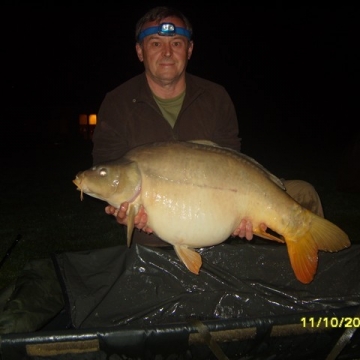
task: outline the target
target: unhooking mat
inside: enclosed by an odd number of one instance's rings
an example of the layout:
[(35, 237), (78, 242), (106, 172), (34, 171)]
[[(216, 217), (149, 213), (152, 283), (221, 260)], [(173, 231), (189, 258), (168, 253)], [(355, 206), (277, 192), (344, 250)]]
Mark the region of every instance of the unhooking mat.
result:
[(201, 320), (234, 319), (252, 319), (318, 311), (360, 305), (360, 246), (353, 246), (337, 253), (319, 252), (319, 263), (317, 273), (312, 283), (304, 285), (294, 277), (285, 245), (246, 242), (239, 244), (226, 243), (212, 247), (199, 249), (203, 259), (203, 264), (199, 275), (193, 275), (180, 261), (172, 248), (154, 248), (133, 244), (131, 248), (120, 246), (97, 250), (62, 253), (55, 256), (54, 261), (74, 328), (81, 329), (131, 324), (139, 327), (180, 322), (193, 318)]

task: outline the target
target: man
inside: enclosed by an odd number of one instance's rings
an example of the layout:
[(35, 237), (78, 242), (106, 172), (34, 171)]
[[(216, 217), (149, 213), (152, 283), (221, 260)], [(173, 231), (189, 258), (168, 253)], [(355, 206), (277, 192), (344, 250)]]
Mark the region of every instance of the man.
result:
[[(179, 11), (166, 7), (156, 7), (144, 15), (136, 24), (136, 51), (138, 58), (144, 65), (145, 72), (126, 82), (107, 94), (98, 112), (98, 121), (93, 138), (93, 160), (95, 164), (120, 158), (131, 148), (144, 144), (158, 141), (177, 140), (183, 141), (194, 140), (210, 140), (221, 146), (228, 147), (240, 152), (240, 139), (238, 135), (238, 124), (234, 106), (227, 92), (222, 86), (190, 74), (186, 72), (187, 64), (193, 53), (192, 26), (186, 17)], [(296, 199), (304, 198), (310, 209), (322, 214), (320, 199), (311, 185), (301, 181), (293, 181), (287, 192)], [(153, 231), (146, 226), (147, 216), (142, 207), (135, 219), (135, 226), (145, 232), (135, 231), (133, 241), (149, 245), (158, 245), (162, 242), (154, 235), (144, 234)], [(118, 209), (108, 205), (104, 211), (115, 216), (120, 224), (127, 224), (126, 212), (129, 204), (125, 203)], [(251, 220), (243, 219), (233, 235), (243, 237), (249, 240), (253, 237)], [(262, 228), (267, 229), (265, 223)]]

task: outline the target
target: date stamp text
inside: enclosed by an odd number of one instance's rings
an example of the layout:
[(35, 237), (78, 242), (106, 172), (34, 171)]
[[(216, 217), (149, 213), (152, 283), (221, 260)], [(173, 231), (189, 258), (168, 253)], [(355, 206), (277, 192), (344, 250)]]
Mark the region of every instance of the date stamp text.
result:
[(319, 318), (311, 317), (304, 317), (300, 319), (300, 320), (303, 327), (320, 328), (320, 327), (331, 328), (360, 328), (360, 317), (317, 317)]

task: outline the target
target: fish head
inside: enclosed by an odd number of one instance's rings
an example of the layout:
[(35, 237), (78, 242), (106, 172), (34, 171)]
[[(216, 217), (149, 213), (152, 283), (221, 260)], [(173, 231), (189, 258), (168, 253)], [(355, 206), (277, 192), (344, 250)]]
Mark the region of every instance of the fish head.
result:
[(114, 207), (119, 207), (121, 203), (126, 201), (131, 202), (139, 195), (141, 188), (141, 175), (137, 165), (135, 162), (124, 161), (120, 162), (115, 162), (93, 166), (89, 169), (78, 173), (73, 181), (77, 188), (81, 193), (81, 201), (84, 193), (90, 196), (107, 202)]

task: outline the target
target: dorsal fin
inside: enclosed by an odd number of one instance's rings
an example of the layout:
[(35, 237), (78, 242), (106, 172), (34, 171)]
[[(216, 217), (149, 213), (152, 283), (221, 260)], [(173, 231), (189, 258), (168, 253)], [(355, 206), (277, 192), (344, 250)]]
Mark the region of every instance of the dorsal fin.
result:
[(191, 140), (187, 142), (203, 145), (218, 147), (221, 147), (218, 144), (212, 141), (208, 140)]

